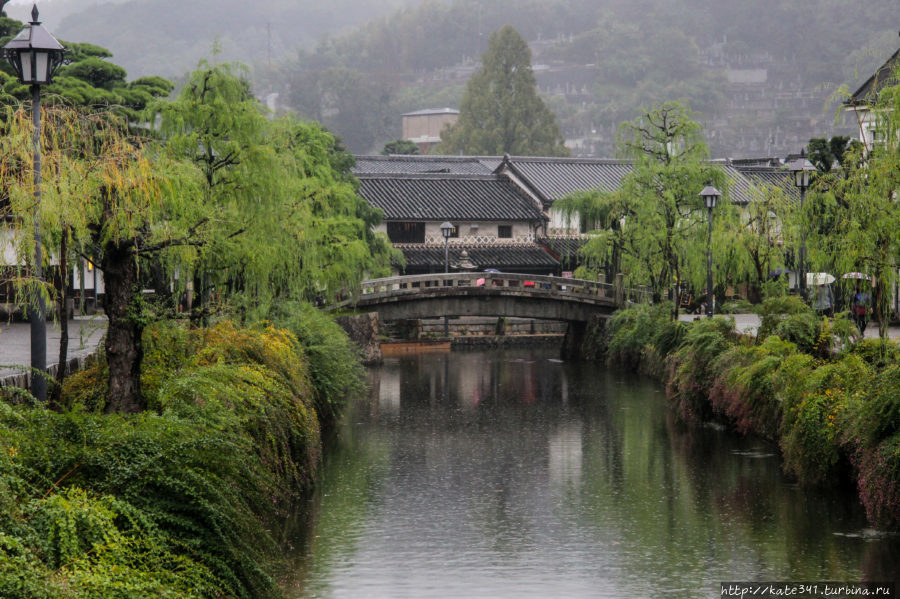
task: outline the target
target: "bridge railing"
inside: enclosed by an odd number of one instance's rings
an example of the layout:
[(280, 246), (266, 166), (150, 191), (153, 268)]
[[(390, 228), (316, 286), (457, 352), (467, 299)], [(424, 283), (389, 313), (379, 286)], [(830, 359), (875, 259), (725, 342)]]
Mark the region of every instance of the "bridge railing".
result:
[[(378, 294), (394, 294), (407, 290), (414, 293), (433, 288), (472, 287), (503, 288), (510, 290), (517, 288), (528, 293), (604, 298), (614, 301), (617, 299), (616, 288), (614, 284), (578, 279), (526, 274), (473, 272), (475, 273), (461, 273), (414, 275), (367, 280), (362, 283), (362, 297)], [(631, 300), (631, 293), (625, 293), (623, 297)]]

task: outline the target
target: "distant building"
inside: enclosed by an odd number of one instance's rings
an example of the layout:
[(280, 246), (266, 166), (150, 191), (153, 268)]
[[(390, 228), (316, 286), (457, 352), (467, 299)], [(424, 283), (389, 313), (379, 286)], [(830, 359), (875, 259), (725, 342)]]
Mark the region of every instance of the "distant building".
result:
[[(405, 255), (405, 274), (442, 272), (444, 268), (444, 241), (439, 227), (446, 220), (456, 226), (449, 241), (451, 270), (462, 269), (462, 251), (477, 271), (492, 268), (505, 272), (540, 274), (558, 274), (564, 270), (574, 270), (579, 264), (578, 249), (587, 241), (585, 234), (595, 227), (596, 223), (580, 223), (577, 214), (567, 218), (554, 203), (574, 192), (591, 190), (616, 191), (633, 168), (629, 161), (575, 158), (522, 157), (506, 156), (357, 156), (353, 172), (360, 181), (359, 193), (368, 203), (381, 209), (385, 217), (376, 230), (387, 234), (392, 244)], [(753, 187), (776, 186), (793, 196), (797, 193), (788, 174), (777, 159), (765, 158), (755, 160), (716, 162), (729, 180), (728, 198), (738, 206), (746, 206), (754, 197)]]
[(900, 64), (900, 50), (898, 50), (870, 77), (860, 87), (846, 102), (847, 108), (856, 114), (858, 127), (858, 140), (870, 149), (874, 143), (879, 141), (880, 134), (877, 130), (877, 119), (871, 108), (877, 101), (879, 92), (886, 87), (900, 83), (895, 75), (895, 70)]
[(418, 145), (420, 153), (425, 154), (437, 143), (441, 140), (441, 132), (445, 126), (455, 124), (459, 117), (459, 111), (451, 108), (443, 108), (439, 109), (428, 109), (402, 114), (402, 138), (412, 141)]

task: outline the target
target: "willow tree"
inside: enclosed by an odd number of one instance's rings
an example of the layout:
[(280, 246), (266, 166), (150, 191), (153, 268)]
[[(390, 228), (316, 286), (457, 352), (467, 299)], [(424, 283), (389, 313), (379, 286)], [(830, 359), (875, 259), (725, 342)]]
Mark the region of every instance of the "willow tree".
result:
[(211, 243), (199, 249), (195, 280), (207, 313), (213, 297), (252, 306), (265, 305), (276, 299), (328, 300), (342, 294), (352, 294), (364, 276), (386, 274), (392, 252), (384, 236), (374, 236), (370, 228), (380, 220), (380, 213), (370, 208), (356, 193), (355, 181), (348, 173), (353, 159), (339, 148), (333, 136), (316, 124), (300, 122), (292, 118), (271, 120), (253, 96), (239, 66), (202, 64), (192, 75), (176, 100), (159, 106), (164, 149), (176, 158), (192, 162), (202, 174), (202, 203), (214, 207), (215, 216), (206, 226), (216, 231)]
[(630, 284), (648, 284), (657, 300), (671, 289), (676, 300), (686, 282), (698, 287), (704, 284), (706, 240), (706, 210), (699, 195), (704, 186), (712, 183), (725, 191), (725, 196), (716, 209), (717, 213), (729, 210), (727, 183), (721, 170), (708, 162), (708, 152), (700, 128), (689, 109), (672, 101), (646, 112), (632, 121), (623, 124), (619, 133), (619, 151), (622, 156), (632, 161), (632, 171), (622, 179), (620, 189), (613, 193), (594, 192), (586, 196), (572, 198), (564, 204), (567, 210), (588, 221), (601, 216), (601, 229), (582, 251), (589, 260), (596, 263), (616, 257)]
[(536, 81), (531, 64), (531, 52), (526, 42), (512, 26), (507, 25), (491, 35), (488, 49), (481, 57), (482, 66), (469, 80), (460, 105), (460, 114), (457, 122), (442, 132), (442, 140), (435, 151), (449, 154), (490, 155), (512, 154), (517, 155), (566, 156), (570, 155), (553, 114), (537, 93)]
[(803, 217), (810, 233), (809, 242), (813, 259), (818, 258), (833, 265), (837, 272), (864, 272), (871, 276), (870, 282), (864, 282), (872, 293), (874, 313), (879, 322), (879, 336), (886, 341), (891, 313), (891, 291), (897, 280), (900, 251), (900, 207), (897, 202), (900, 191), (900, 85), (882, 89), (872, 107), (872, 113), (880, 140), (869, 147), (853, 143), (845, 154), (840, 171), (819, 174), (806, 203)]
[[(33, 178), (30, 168), (23, 168), (30, 158), (31, 120), (28, 109), (7, 110), (0, 150), (4, 191), (8, 194), (11, 212), (18, 216), (9, 223), (17, 231), (13, 237), (22, 241), (33, 228), (32, 215), (38, 214), (47, 239), (63, 236), (72, 239), (74, 246), (95, 248), (106, 289), (104, 307), (109, 323), (104, 347), (109, 372), (106, 410), (112, 412), (137, 412), (145, 408), (140, 388), (140, 366), (143, 355), (141, 341), (145, 315), (141, 305), (140, 258), (180, 247), (206, 244), (200, 226), (211, 217), (203, 204), (195, 201), (198, 178), (192, 166), (146, 155), (139, 140), (127, 135), (127, 124), (108, 113), (91, 114), (55, 105), (43, 111), (42, 155), (46, 177), (39, 211), (33, 210)], [(24, 242), (18, 252), (27, 261), (33, 260), (32, 249)]]
[(785, 248), (795, 247), (799, 237), (797, 217), (797, 200), (785, 192), (784, 188), (766, 184), (752, 185), (749, 191), (749, 202), (740, 210), (723, 211), (716, 215), (720, 221), (717, 230), (716, 244), (719, 250), (716, 261), (724, 280), (734, 282), (747, 281), (751, 299), (758, 300), (765, 290), (769, 273), (785, 266)]

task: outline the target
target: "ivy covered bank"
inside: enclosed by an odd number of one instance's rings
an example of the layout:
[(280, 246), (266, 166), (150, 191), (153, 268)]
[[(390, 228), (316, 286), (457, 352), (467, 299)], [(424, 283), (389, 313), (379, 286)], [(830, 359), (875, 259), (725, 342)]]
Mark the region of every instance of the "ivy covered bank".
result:
[(361, 384), (354, 351), (337, 325), (310, 308), (294, 318), (289, 330), (266, 324), (244, 329), (226, 320), (205, 330), (174, 324), (153, 325), (143, 332), (146, 351), (141, 377), (148, 409), (140, 414), (105, 414), (105, 362), (69, 378), (62, 393), (63, 405), (56, 411), (28, 403), (0, 401), (0, 596), (37, 598), (188, 597), (278, 597), (282, 522), (315, 482), (322, 451), (322, 439), (339, 408), (339, 398)]

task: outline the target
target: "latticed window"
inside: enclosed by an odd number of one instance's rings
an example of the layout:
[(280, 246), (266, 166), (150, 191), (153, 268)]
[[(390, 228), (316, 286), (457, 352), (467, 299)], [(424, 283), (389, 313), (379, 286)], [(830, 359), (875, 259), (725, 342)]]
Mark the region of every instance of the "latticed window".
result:
[(512, 238), (512, 225), (498, 225), (498, 238), (502, 238), (507, 239)]

